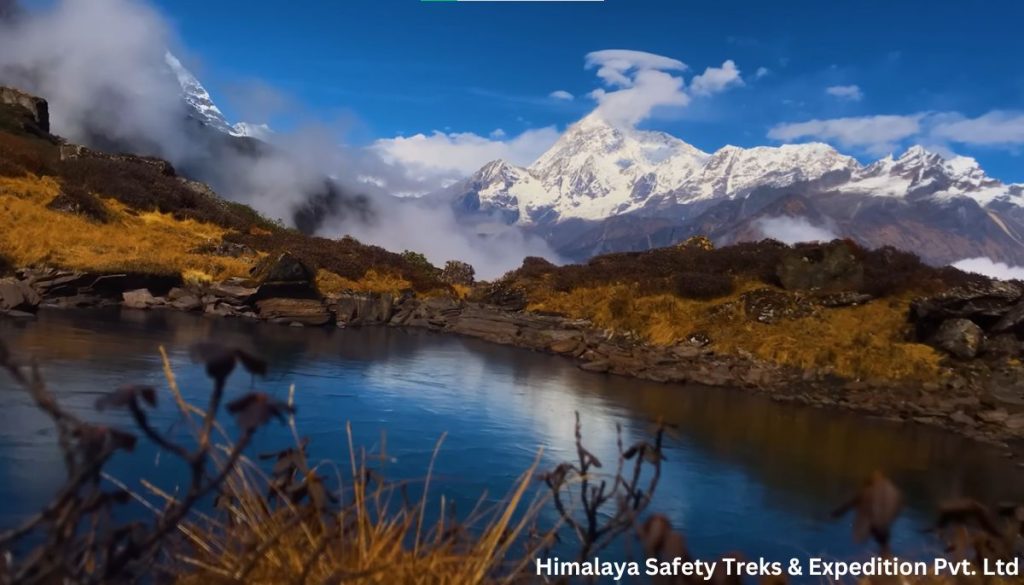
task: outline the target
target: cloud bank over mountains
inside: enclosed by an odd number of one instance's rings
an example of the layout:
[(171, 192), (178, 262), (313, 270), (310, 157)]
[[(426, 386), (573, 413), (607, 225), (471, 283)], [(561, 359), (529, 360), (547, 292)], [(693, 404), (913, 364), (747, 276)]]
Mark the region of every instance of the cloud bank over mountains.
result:
[(1018, 148), (1024, 145), (1024, 111), (1011, 111), (993, 110), (972, 118), (957, 112), (924, 112), (902, 115), (875, 115), (827, 119), (815, 119), (799, 122), (778, 124), (769, 130), (767, 137), (784, 142), (818, 140), (876, 155), (884, 155), (898, 150), (900, 145), (909, 141), (922, 144), (939, 151), (952, 152), (959, 145), (976, 146), (992, 148)]

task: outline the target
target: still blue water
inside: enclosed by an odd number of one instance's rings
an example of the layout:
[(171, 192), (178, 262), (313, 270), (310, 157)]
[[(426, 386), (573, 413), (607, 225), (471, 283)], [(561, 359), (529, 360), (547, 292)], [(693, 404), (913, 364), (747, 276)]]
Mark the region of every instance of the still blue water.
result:
[[(829, 514), (874, 468), (884, 469), (905, 491), (909, 506), (895, 532), (895, 551), (902, 556), (926, 555), (936, 544), (921, 533), (938, 501), (949, 496), (968, 495), (991, 501), (1013, 498), (1024, 484), (1020, 472), (996, 450), (927, 428), (775, 403), (737, 391), (655, 383), (581, 372), (569, 360), (452, 336), (384, 328), (353, 330), (299, 329), (170, 313), (115, 312), (45, 312), (35, 321), (0, 320), (0, 336), (21, 358), (36, 358), (60, 401), (91, 419), (130, 428), (120, 414), (94, 412), (95, 398), (125, 382), (153, 384), (162, 390), (156, 421), (165, 428), (179, 418), (166, 389), (158, 347), (165, 347), (186, 398), (203, 405), (209, 386), (201, 367), (190, 362), (187, 348), (196, 341), (213, 339), (253, 349), (271, 360), (271, 375), (255, 382), (257, 388), (284, 399), (294, 383), (300, 433), (310, 437), (312, 459), (349, 465), (345, 423), (351, 423), (356, 444), (377, 455), (386, 450), (389, 478), (417, 479), (425, 476), (437, 440), (445, 436), (434, 469), (431, 498), (455, 500), (467, 512), (482, 494), (504, 495), (543, 448), (542, 469), (574, 456), (573, 414), (581, 413), (586, 446), (604, 461), (614, 461), (616, 423), (621, 423), (627, 444), (648, 434), (658, 416), (678, 427), (668, 438), (667, 459), (652, 509), (667, 514), (686, 537), (695, 555), (706, 557), (740, 550), (749, 558), (787, 559), (794, 556), (862, 557), (871, 549), (851, 542), (849, 521), (831, 521)], [(40, 507), (61, 483), (63, 470), (48, 421), (4, 374), (0, 379), (0, 529)], [(142, 475), (173, 486), (171, 470), (144, 448), (114, 461), (111, 471), (134, 487)], [(292, 445), (289, 429), (273, 424), (262, 430), (253, 452), (278, 450)], [(232, 396), (247, 390), (252, 382), (247, 375), (235, 373), (228, 390)]]

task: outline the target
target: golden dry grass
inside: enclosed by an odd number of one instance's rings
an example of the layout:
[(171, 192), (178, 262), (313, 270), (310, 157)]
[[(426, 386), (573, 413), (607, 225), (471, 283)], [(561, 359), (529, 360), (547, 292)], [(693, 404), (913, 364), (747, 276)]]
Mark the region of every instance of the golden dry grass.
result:
[(396, 294), (403, 290), (411, 288), (411, 283), (400, 276), (388, 272), (371, 269), (358, 281), (344, 277), (324, 269), (320, 269), (317, 273), (316, 282), (318, 289), (324, 294), (345, 292), (388, 293)]
[(539, 290), (533, 294), (530, 309), (556, 311), (591, 320), (600, 327), (623, 331), (634, 331), (654, 344), (672, 344), (697, 331), (705, 331), (711, 336), (716, 352), (730, 354), (748, 353), (774, 363), (806, 369), (810, 368), (825, 369), (850, 379), (929, 380), (940, 375), (940, 354), (926, 345), (908, 342), (906, 315), (912, 294), (877, 300), (861, 306), (821, 310), (808, 317), (771, 324), (763, 324), (744, 318), (742, 304), (736, 302), (743, 293), (766, 285), (748, 282), (740, 284), (731, 296), (709, 301), (685, 299), (672, 295), (635, 296), (633, 286), (619, 285), (575, 289), (567, 293)]
[(200, 281), (247, 275), (251, 264), (251, 259), (211, 256), (191, 251), (204, 243), (219, 242), (225, 233), (224, 228), (191, 220), (177, 220), (170, 215), (157, 212), (133, 213), (116, 200), (102, 199), (110, 217), (108, 224), (97, 223), (76, 215), (49, 210), (45, 206), (59, 193), (59, 184), (52, 179), (28, 176), (19, 178), (0, 177), (0, 253), (19, 266), (44, 265), (80, 270), (103, 272), (140, 272), (164, 274), (181, 274), (187, 278)]

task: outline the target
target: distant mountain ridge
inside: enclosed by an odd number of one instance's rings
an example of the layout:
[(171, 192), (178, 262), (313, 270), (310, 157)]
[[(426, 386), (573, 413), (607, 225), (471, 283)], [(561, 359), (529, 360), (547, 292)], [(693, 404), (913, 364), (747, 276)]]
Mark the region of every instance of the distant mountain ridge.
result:
[(705, 234), (722, 243), (767, 237), (786, 239), (787, 234), (765, 232), (763, 219), (777, 214), (801, 220), (837, 236), (852, 237), (869, 246), (895, 245), (915, 252), (932, 263), (948, 263), (979, 255), (1016, 263), (1024, 263), (1024, 184), (1007, 184), (988, 176), (973, 158), (960, 156), (947, 159), (918, 145), (865, 166), (827, 144), (815, 143), (745, 148), (726, 146), (710, 155), (666, 133), (617, 128), (593, 113), (568, 128), (558, 141), (527, 168), (500, 161), (490, 162), (473, 175), (439, 193), (464, 217), (491, 216), (540, 234), (569, 259), (580, 260), (601, 253), (669, 245), (690, 235)]

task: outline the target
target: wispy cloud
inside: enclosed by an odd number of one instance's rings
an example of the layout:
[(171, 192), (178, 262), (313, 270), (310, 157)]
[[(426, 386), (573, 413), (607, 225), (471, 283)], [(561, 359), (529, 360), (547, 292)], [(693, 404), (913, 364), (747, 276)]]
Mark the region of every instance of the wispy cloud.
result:
[(864, 95), (861, 89), (858, 85), (837, 85), (828, 87), (825, 89), (825, 93), (842, 100), (859, 101), (863, 99)]
[(813, 119), (805, 122), (778, 124), (767, 133), (769, 138), (785, 142), (790, 142), (803, 139), (815, 139), (837, 144), (842, 147), (865, 150), (873, 154), (883, 154), (893, 151), (900, 142), (920, 134), (923, 114), (917, 114), (909, 116), (885, 115), (828, 119)]
[(371, 147), (387, 161), (399, 164), (424, 177), (435, 177), (441, 181), (471, 174), (490, 161), (502, 159), (518, 165), (528, 165), (552, 145), (560, 134), (553, 126), (538, 129), (532, 129), (512, 137), (507, 137), (504, 131), (497, 130), (488, 137), (469, 132), (451, 133), (436, 131), (429, 134), (422, 133), (411, 136), (377, 140)]
[(966, 118), (955, 114), (945, 116), (932, 130), (932, 135), (938, 139), (965, 144), (987, 146), (1015, 146), (1024, 144), (1024, 112), (994, 110), (975, 118)]
[(802, 242), (825, 241), (831, 241), (837, 237), (834, 231), (825, 227), (815, 226), (808, 219), (801, 217), (777, 216), (773, 217), (760, 218), (755, 221), (755, 226), (765, 236), (779, 241), (786, 244), (793, 244)]

